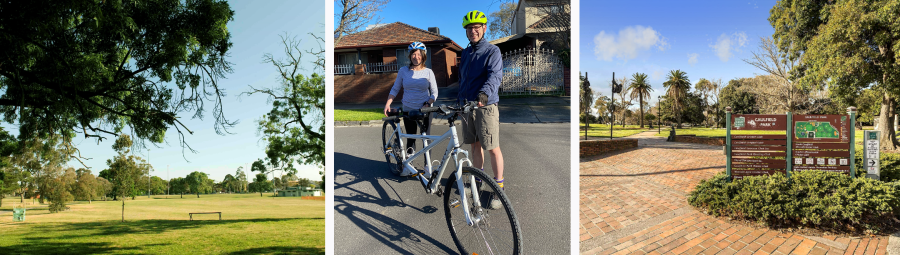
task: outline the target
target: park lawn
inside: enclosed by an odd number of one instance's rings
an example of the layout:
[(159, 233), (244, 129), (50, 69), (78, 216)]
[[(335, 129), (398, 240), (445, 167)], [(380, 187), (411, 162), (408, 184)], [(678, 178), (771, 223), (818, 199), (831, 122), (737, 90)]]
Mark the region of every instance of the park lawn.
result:
[[(723, 128), (715, 129), (717, 128), (704, 128), (697, 127), (693, 128), (676, 129), (676, 135), (693, 135), (701, 137), (726, 137), (726, 130)], [(785, 131), (759, 130), (732, 130), (732, 135), (739, 134), (785, 134)], [(658, 136), (666, 137), (669, 135), (669, 131), (672, 128), (668, 126), (669, 130), (664, 129), (661, 133), (655, 135)]]
[[(626, 125), (623, 127), (620, 125), (615, 125), (613, 128), (613, 138), (625, 137), (637, 134), (645, 131), (649, 131), (649, 125), (645, 125), (645, 128), (641, 129), (639, 125)], [(605, 124), (591, 124), (588, 131), (588, 137), (609, 137), (610, 133), (610, 129), (609, 125)], [(580, 123), (579, 131), (579, 135), (582, 139), (584, 136), (584, 124)]]
[[(28, 205), (25, 222), (12, 222), (12, 206), (19, 203), (19, 199), (9, 198), (4, 199), (0, 211), (0, 254), (118, 253), (123, 254), (216, 254), (324, 254), (325, 238), (325, 202), (321, 200), (305, 200), (298, 197), (273, 197), (270, 192), (262, 197), (257, 194), (239, 194), (195, 195), (185, 195), (183, 199), (176, 195), (165, 196), (143, 197), (125, 201), (125, 223), (121, 222), (122, 201), (95, 201), (90, 204), (80, 201), (69, 204), (71, 211), (50, 214), (46, 205)], [(194, 221), (188, 221), (188, 212), (222, 212), (222, 220), (215, 214), (194, 215)]]
[(372, 108), (368, 109), (354, 109), (348, 110), (334, 109), (334, 121), (358, 121), (381, 120), (384, 116), (384, 108)]

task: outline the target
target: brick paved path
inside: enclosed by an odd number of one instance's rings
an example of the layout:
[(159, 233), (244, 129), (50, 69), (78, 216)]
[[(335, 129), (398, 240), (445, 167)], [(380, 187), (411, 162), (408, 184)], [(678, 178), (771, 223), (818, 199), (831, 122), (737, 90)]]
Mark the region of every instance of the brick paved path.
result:
[(646, 132), (630, 137), (639, 139), (639, 148), (582, 159), (580, 166), (580, 251), (584, 254), (885, 254), (888, 244), (888, 236), (868, 238), (839, 238), (830, 236), (818, 237), (799, 235), (729, 223), (698, 211), (687, 203), (686, 196), (700, 181), (725, 170), (725, 158), (722, 147), (694, 144), (665, 142), (665, 137), (654, 137), (655, 132)]

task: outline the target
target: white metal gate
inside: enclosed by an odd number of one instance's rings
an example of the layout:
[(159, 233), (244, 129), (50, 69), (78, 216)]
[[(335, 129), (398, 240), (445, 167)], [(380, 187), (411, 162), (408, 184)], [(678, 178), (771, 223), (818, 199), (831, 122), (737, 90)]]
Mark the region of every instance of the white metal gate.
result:
[(552, 50), (540, 49), (521, 49), (512, 51), (503, 54), (503, 78), (500, 90), (500, 95), (520, 95), (543, 94), (565, 94), (564, 81), (564, 67), (562, 63)]

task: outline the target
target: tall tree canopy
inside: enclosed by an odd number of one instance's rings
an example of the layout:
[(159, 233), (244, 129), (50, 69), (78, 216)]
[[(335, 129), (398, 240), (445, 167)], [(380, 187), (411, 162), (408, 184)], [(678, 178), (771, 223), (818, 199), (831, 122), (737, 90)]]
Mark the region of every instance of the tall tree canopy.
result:
[(125, 127), (130, 128), (135, 139), (162, 143), (168, 128), (175, 127), (184, 147), (183, 131), (191, 132), (179, 119), (178, 113), (189, 112), (195, 117), (203, 117), (205, 102), (214, 102), (215, 130), (221, 134), (234, 124), (224, 118), (221, 99), (225, 94), (217, 82), (233, 69), (225, 59), (232, 44), (226, 23), (232, 20), (234, 13), (225, 1), (209, 0), (102, 1), (65, 1), (40, 0), (36, 1), (0, 1), (0, 91), (0, 112), (5, 122), (20, 124), (20, 134), (26, 137), (38, 134), (60, 134), (71, 136), (77, 133), (101, 139), (109, 135), (121, 135)]
[(636, 99), (639, 101), (640, 113), (640, 128), (644, 128), (644, 102), (650, 99), (650, 94), (653, 90), (647, 79), (649, 77), (643, 73), (635, 73), (632, 77), (632, 81), (629, 89), (631, 92), (630, 96), (632, 100)]
[(666, 94), (669, 99), (673, 100), (672, 102), (676, 116), (675, 120), (680, 128), (682, 120), (681, 112), (684, 108), (684, 104), (689, 92), (691, 84), (689, 79), (686, 73), (680, 70), (672, 70), (666, 77), (666, 81), (663, 83), (667, 90)]
[(896, 99), (900, 94), (900, 38), (900, 0), (888, 0), (858, 1), (853, 0), (819, 1), (781, 0), (771, 10), (769, 20), (775, 31), (773, 36), (780, 51), (788, 53), (788, 60), (800, 59), (800, 63), (790, 72), (802, 86), (820, 88), (826, 85), (833, 98), (854, 94), (860, 90), (874, 85), (882, 90), (880, 129), (883, 133), (881, 145), (885, 149), (894, 149), (897, 144), (893, 127), (893, 122), (888, 120), (895, 114)]
[[(264, 56), (265, 62), (272, 64), (279, 72), (281, 81), (280, 86), (273, 88), (255, 88), (251, 86), (251, 91), (245, 94), (252, 95), (257, 93), (267, 95), (272, 103), (272, 110), (259, 121), (258, 127), (268, 143), (266, 150), (267, 158), (271, 165), (279, 167), (283, 166), (293, 172), (292, 163), (305, 164), (324, 166), (325, 154), (325, 84), (324, 80), (325, 60), (324, 56), (325, 50), (320, 46), (324, 39), (313, 36), (319, 44), (319, 50), (302, 51), (299, 47), (300, 41), (283, 35), (282, 40), (285, 47), (286, 59), (277, 59), (269, 53)], [(312, 73), (308, 75), (301, 73), (306, 68), (301, 57), (305, 54), (313, 55), (314, 60), (309, 62), (313, 64)]]

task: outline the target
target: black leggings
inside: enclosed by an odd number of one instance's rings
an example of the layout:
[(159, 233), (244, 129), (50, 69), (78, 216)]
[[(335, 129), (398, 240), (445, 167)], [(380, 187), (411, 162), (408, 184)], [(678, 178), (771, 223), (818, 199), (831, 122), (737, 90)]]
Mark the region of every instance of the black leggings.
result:
[[(416, 124), (416, 121), (408, 118), (403, 118), (403, 123), (405, 127), (405, 134), (418, 134), (418, 124)], [(424, 124), (425, 130), (422, 132), (428, 132), (430, 128), (432, 116), (432, 113), (428, 113), (424, 120)], [(417, 139), (407, 139), (407, 148), (412, 148), (415, 152), (415, 144)]]

